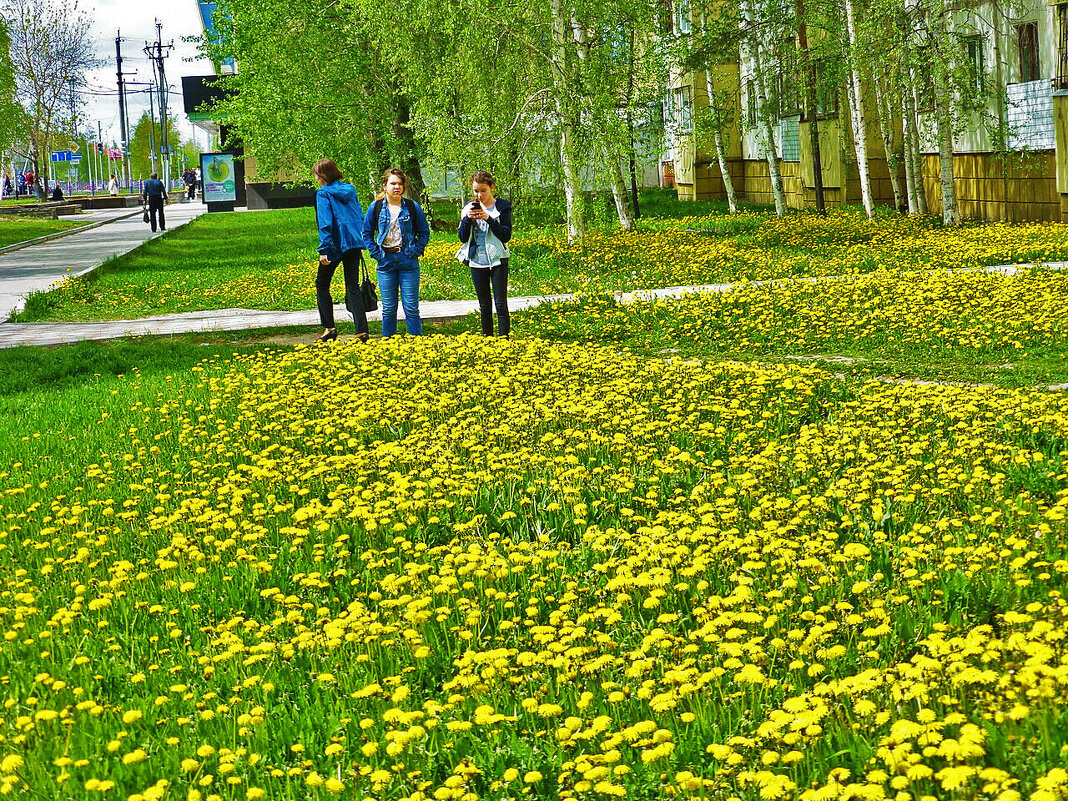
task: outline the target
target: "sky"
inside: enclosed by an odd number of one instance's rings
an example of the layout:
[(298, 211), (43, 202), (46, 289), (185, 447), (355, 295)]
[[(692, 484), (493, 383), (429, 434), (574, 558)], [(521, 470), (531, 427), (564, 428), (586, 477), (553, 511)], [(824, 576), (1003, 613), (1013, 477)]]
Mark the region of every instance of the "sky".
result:
[[(147, 42), (156, 40), (156, 20), (162, 23), (162, 40), (165, 45), (173, 42), (174, 46), (164, 64), (167, 81), (170, 86), (169, 109), (176, 118), (183, 138), (195, 138), (201, 151), (206, 149), (206, 134), (191, 125), (185, 115), (181, 91), (181, 76), (186, 75), (209, 75), (215, 73), (211, 62), (198, 56), (196, 43), (182, 41), (186, 37), (203, 35), (197, 0), (84, 0), (79, 4), (91, 20), (90, 39), (97, 57), (102, 59), (102, 66), (87, 73), (82, 115), (89, 122), (78, 127), (95, 127), (99, 120), (107, 143), (120, 140), (115, 50), (115, 36), (121, 31), (124, 72), (137, 72), (126, 81), (149, 83), (152, 79), (152, 65), (142, 50)], [(127, 91), (128, 103), (127, 115), (132, 128), (149, 107), (148, 94), (133, 92), (148, 87), (130, 86)]]

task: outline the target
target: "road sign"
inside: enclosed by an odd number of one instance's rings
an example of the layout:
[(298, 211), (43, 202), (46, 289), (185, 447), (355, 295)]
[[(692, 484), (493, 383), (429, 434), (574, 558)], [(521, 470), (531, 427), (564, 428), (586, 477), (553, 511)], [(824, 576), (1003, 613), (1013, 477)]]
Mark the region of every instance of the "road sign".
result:
[(72, 155), (71, 151), (52, 151), (50, 154), (50, 158), (51, 162), (67, 162), (72, 160)]
[(80, 143), (76, 142), (70, 146), (70, 150), (75, 153), (79, 150), (80, 146)]
[(82, 155), (79, 153), (72, 153), (70, 159), (71, 163), (76, 164), (80, 163), (82, 159)]

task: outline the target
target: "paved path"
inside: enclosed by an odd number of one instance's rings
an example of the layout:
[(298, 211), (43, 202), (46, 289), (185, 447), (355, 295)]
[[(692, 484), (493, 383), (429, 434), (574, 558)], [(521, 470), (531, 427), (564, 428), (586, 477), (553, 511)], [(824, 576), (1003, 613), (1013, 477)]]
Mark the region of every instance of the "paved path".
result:
[[(126, 336), (169, 335), (198, 332), (243, 330), (289, 326), (318, 327), (319, 319), (316, 310), (286, 311), (269, 311), (246, 309), (226, 309), (172, 314), (138, 319), (81, 323), (0, 323), (0, 348), (65, 344), (85, 340), (107, 340)], [(100, 263), (100, 241), (116, 247), (109, 255), (130, 250), (152, 236), (138, 216), (95, 229), (106, 234), (99, 240), (88, 240), (93, 231), (71, 236), (63, 253), (66, 259), (80, 258), (79, 267), (69, 272), (81, 275)], [(740, 284), (730, 283), (672, 287), (615, 294), (621, 303), (654, 298), (669, 298), (699, 292), (723, 292)], [(424, 301), (419, 304), (423, 320), (456, 319), (478, 310), (477, 300)], [(48, 269), (37, 263), (59, 257), (47, 255), (45, 250), (65, 244), (60, 240), (21, 251), (23, 258), (39, 269), (35, 288), (45, 288), (66, 274), (45, 278)], [(167, 213), (171, 229), (204, 212), (201, 203), (169, 205)], [(573, 296), (561, 295), (509, 298), (509, 309), (517, 311), (548, 302), (566, 301)], [(4, 304), (10, 291), (7, 285), (9, 273), (6, 259), (17, 254), (0, 255), (0, 318), (7, 315)], [(745, 283), (774, 284), (807, 281), (849, 280), (855, 276), (824, 276)], [(1021, 264), (981, 268), (987, 271), (1012, 275), (1033, 265)], [(334, 314), (344, 330), (351, 322), (347, 311), (338, 304)], [(1041, 265), (1046, 268), (1067, 269), (1068, 261)], [(368, 315), (370, 320), (380, 320), (379, 311)], [(398, 318), (403, 319), (403, 309), (398, 309)]]
[[(6, 320), (13, 311), (22, 308), (26, 296), (32, 292), (46, 290), (53, 284), (69, 275), (80, 275), (93, 269), (110, 257), (131, 251), (148, 239), (160, 234), (153, 234), (138, 213), (93, 229), (0, 255), (0, 320)], [(169, 229), (182, 225), (205, 211), (203, 203), (169, 205), (165, 211)], [(103, 211), (68, 219), (90, 222), (116, 218), (128, 213), (129, 209)]]

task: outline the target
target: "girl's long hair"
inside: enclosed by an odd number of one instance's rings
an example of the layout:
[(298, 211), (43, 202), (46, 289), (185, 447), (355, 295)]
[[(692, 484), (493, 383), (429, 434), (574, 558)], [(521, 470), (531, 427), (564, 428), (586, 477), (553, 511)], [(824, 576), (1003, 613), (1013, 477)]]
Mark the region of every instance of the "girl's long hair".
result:
[(327, 184), (343, 180), (344, 177), (336, 163), (332, 158), (321, 158), (312, 168), (312, 173), (323, 180)]

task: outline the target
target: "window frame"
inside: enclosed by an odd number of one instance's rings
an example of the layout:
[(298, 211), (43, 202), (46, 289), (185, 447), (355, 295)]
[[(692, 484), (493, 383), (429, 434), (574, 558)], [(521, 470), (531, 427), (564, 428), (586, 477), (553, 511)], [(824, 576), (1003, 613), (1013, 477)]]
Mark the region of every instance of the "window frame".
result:
[[(1015, 42), (1017, 50), (1017, 57), (1018, 83), (1026, 83), (1041, 80), (1040, 41), (1037, 21), (1029, 21), (1014, 25)], [(1025, 55), (1029, 53), (1030, 57), (1025, 60)]]

